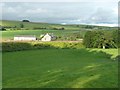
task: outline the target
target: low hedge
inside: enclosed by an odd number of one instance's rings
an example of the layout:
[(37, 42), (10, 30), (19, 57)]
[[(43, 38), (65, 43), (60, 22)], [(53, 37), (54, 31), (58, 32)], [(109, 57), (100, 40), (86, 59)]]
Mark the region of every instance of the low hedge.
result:
[(15, 51), (28, 50), (33, 48), (31, 44), (27, 43), (23, 43), (22, 41), (22, 43), (18, 42), (3, 42), (2, 45), (2, 50), (3, 52), (8, 51), (6, 52)]
[(78, 42), (70, 42), (72, 43), (68, 42), (3, 42), (2, 45), (2, 52), (6, 52), (19, 51), (26, 50), (39, 49), (54, 48), (58, 49), (57, 48), (63, 49), (72, 48), (83, 48), (84, 47), (82, 43)]

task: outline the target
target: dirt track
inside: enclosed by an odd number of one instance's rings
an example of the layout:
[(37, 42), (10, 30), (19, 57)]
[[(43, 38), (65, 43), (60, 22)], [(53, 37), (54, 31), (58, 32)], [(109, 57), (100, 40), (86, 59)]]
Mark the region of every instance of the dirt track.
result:
[(67, 42), (72, 43), (83, 42), (83, 40), (75, 41), (37, 41), (39, 40), (33, 41), (20, 41), (8, 40), (2, 40), (2, 42)]

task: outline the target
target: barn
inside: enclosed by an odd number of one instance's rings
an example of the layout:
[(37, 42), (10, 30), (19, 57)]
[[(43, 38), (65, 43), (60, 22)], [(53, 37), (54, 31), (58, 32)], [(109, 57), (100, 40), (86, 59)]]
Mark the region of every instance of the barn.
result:
[(36, 36), (34, 35), (16, 35), (18, 36), (14, 36), (14, 40), (17, 41), (35, 41), (36, 40)]

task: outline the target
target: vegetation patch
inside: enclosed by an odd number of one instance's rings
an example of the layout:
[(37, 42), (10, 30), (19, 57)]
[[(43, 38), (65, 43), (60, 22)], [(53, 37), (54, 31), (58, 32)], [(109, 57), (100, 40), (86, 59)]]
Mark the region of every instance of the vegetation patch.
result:
[(61, 48), (63, 49), (68, 48), (72, 48), (70, 49), (75, 48), (84, 48), (83, 44), (79, 42), (3, 42), (2, 45), (2, 51), (5, 52), (19, 51), (26, 50), (39, 49), (54, 48)]
[(81, 49), (42, 49), (38, 50), (34, 50), (15, 52), (7, 52), (3, 53), (3, 72), (3, 88), (117, 88), (118, 86), (118, 62), (110, 58), (109, 54), (94, 51), (90, 52), (89, 50)]
[(84, 38), (84, 43), (85, 47), (90, 48), (104, 48), (102, 49), (109, 48), (118, 48), (119, 47), (118, 43), (120, 43), (120, 38), (118, 36), (118, 32), (116, 31), (109, 32), (103, 31), (87, 31)]

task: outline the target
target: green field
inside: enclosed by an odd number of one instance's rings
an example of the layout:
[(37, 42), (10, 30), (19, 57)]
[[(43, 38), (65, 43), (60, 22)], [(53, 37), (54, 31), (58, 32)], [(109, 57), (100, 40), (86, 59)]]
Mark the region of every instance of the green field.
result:
[[(108, 54), (111, 50), (105, 51), (106, 53), (96, 51), (97, 49), (96, 50), (76, 49), (42, 49), (38, 50), (21, 51), (13, 52), (7, 52), (3, 53), (3, 88), (52, 88), (57, 88), (55, 87), (62, 88), (113, 88), (117, 87), (118, 83), (118, 62), (111, 58), (111, 55)], [(112, 49), (112, 52), (113, 52), (117, 53), (117, 49)]]
[[(52, 33), (56, 36), (58, 36), (63, 37), (69, 35), (67, 36), (72, 36), (74, 37), (73, 33), (74, 34), (79, 34), (80, 37), (83, 38), (85, 34), (88, 30), (99, 30), (107, 33), (111, 33), (113, 31), (118, 29), (115, 26), (114, 28), (110, 27), (103, 27), (87, 25), (68, 25), (54, 24), (39, 22), (38, 23), (34, 22), (28, 22), (16, 21), (2, 20), (1, 22), (0, 20), (0, 25), (4, 27), (5, 27), (6, 31), (2, 31), (2, 36), (3, 40), (9, 39), (13, 39), (15, 35), (36, 35), (37, 38), (38, 36), (38, 39), (41, 34)], [(24, 26), (24, 28), (21, 28), (20, 25), (23, 24)], [(59, 28), (64, 28), (64, 30), (59, 30)], [(36, 28), (38, 29), (35, 29)], [(56, 28), (58, 29), (55, 29)]]
[(3, 20), (1, 21), (0, 19), (0, 25), (3, 26), (7, 27), (5, 26), (9, 27), (13, 27), (20, 28), (20, 24), (23, 24), (24, 26), (24, 28), (29, 29), (37, 28), (44, 27), (42, 28), (46, 27), (47, 30), (54, 28), (58, 28), (63, 27), (66, 29), (64, 30), (81, 30), (79, 29), (86, 26), (84, 25), (78, 25), (80, 26), (74, 25), (65, 25), (57, 24), (53, 24), (41, 22), (29, 22), (15, 21), (7, 20)]
[(54, 24), (50, 23), (38, 22), (24, 22), (20, 21), (8, 20), (0, 20), (0, 25), (3, 26), (20, 28), (20, 24), (23, 24), (24, 26), (24, 28), (31, 29), (41, 27), (46, 27), (46, 29), (49, 29), (57, 27), (57, 28), (62, 27), (64, 27), (66, 31), (67, 30), (81, 30), (85, 29), (83, 30), (88, 29), (93, 29), (108, 30), (117, 29), (117, 27), (111, 27), (99, 26), (95, 26), (91, 25), (93, 26), (89, 25), (77, 24), (70, 24), (72, 25), (68, 24), (70, 25), (66, 24), (68, 25)]
[[(108, 36), (113, 34), (111, 33), (118, 28), (104, 27), (93, 26), (83, 25), (66, 25), (54, 24), (42, 23), (28, 22), (14, 21), (2, 20), (4, 21), (0, 21), (0, 25), (4, 27), (5, 27), (5, 31), (1, 31), (2, 33), (2, 37), (3, 41), (6, 40), (13, 40), (14, 36), (17, 35), (34, 35), (38, 38), (39, 38), (41, 34), (52, 33), (59, 38), (60, 37), (61, 37), (58, 42), (49, 42), (42, 44), (44, 42), (35, 41), (37, 42), (11, 42), (13, 41), (7, 42), (3, 42), (3, 50), (2, 59), (3, 81), (2, 79), (3, 88), (113, 88), (118, 87), (118, 61), (116, 60), (116, 56), (118, 56), (118, 49), (86, 49), (83, 43), (77, 41), (73, 42), (65, 42), (64, 40), (70, 40), (68, 39), (64, 39), (69, 37), (69, 38), (73, 37), (77, 38), (75, 40), (83, 39), (86, 32), (90, 30), (98, 30), (102, 31), (108, 35)], [(65, 30), (55, 30), (56, 27), (58, 29), (62, 27)], [(22, 23), (25, 27), (23, 28), (19, 27)], [(34, 29), (34, 28), (38, 28), (38, 29)], [(74, 36), (78, 36), (78, 38), (76, 37)], [(60, 42), (63, 40), (64, 42)], [(70, 41), (72, 41), (71, 38)]]
[(83, 37), (86, 31), (78, 30), (69, 30), (71, 31), (66, 30), (62, 31), (56, 30), (17, 30), (13, 31), (2, 31), (2, 36), (3, 40), (6, 39), (13, 39), (15, 35), (36, 35), (36, 37), (40, 37), (41, 34), (52, 33), (56, 36), (64, 36), (69, 35), (75, 33), (80, 33), (81, 37)]

